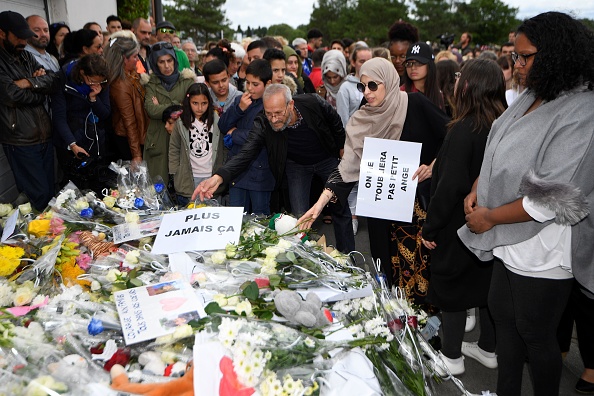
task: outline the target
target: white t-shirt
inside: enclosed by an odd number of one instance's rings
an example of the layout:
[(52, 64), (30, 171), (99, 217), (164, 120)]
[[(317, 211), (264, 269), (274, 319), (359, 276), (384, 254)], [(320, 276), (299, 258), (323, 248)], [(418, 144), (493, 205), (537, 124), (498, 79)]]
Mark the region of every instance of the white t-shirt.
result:
[[(501, 259), (509, 270), (520, 275), (537, 278), (560, 279), (569, 279), (573, 277), (571, 270), (571, 227), (554, 223), (545, 227), (535, 236), (525, 241), (511, 245), (496, 247), (493, 252), (495, 256)], [(524, 197), (522, 202), (525, 210), (535, 221), (542, 222), (555, 218), (555, 212), (541, 206), (536, 205), (528, 197)]]
[(213, 151), (212, 142), (213, 138), (212, 127), (208, 130), (206, 123), (204, 123), (198, 119), (195, 119), (189, 129), (190, 155), (190, 160), (192, 171), (194, 177), (210, 177), (212, 174), (212, 149)]

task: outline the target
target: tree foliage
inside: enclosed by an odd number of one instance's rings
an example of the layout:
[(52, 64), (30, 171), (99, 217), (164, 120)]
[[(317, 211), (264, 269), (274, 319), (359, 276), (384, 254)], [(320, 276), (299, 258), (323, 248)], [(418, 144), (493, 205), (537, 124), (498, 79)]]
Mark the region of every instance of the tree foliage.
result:
[(165, 19), (173, 23), (178, 31), (184, 33), (184, 37), (190, 37), (196, 42), (205, 42), (220, 39), (221, 30), (226, 38), (232, 38), (234, 31), (231, 27), (223, 9), (226, 0), (174, 0), (172, 5), (164, 5), (164, 15)]
[(387, 33), (391, 24), (399, 19), (408, 20), (418, 27), (421, 40), (439, 42), (437, 37), (445, 33), (454, 34), (457, 40), (464, 31), (472, 32), (474, 44), (500, 44), (506, 41), (508, 32), (518, 26), (519, 22), (516, 17), (518, 9), (506, 5), (500, 0), (372, 0), (318, 0), (312, 12), (308, 28), (316, 27), (323, 32), (326, 44), (332, 39), (347, 37), (357, 40), (365, 40), (371, 45), (377, 45), (387, 40)]
[(149, 14), (150, 4), (150, 0), (117, 0), (117, 14), (122, 20), (126, 20), (130, 22), (134, 21), (137, 18), (147, 18)]
[(267, 34), (271, 36), (280, 36), (284, 37), (291, 42), (294, 38), (301, 37), (305, 37), (306, 33), (306, 30), (296, 29), (287, 24), (275, 24), (268, 27)]

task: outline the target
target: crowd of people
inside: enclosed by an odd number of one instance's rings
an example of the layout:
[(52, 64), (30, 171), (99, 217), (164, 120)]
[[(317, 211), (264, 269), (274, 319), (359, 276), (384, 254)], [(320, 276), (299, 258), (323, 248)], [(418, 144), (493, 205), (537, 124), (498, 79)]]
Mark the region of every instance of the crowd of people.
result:
[[(319, 29), (311, 29), (305, 38), (266, 37), (235, 43), (224, 39), (199, 49), (192, 40), (181, 40), (172, 22), (141, 19), (128, 23), (113, 15), (107, 18), (105, 30), (95, 21), (74, 32), (64, 23), (49, 23), (42, 16), (0, 12), (0, 140), (19, 187), (37, 210), (43, 210), (58, 189), (70, 179), (81, 189), (102, 190), (116, 179), (106, 166), (116, 160), (145, 163), (151, 176), (163, 178), (180, 208), (198, 198), (216, 198), (224, 205), (243, 207), (245, 212), (266, 215), (284, 210), (297, 216), (304, 230), (320, 217), (333, 224), (337, 250), (355, 251), (357, 185), (365, 136), (421, 143), (420, 165), (413, 175), (418, 184), (411, 223), (368, 218), (371, 255), (380, 265), (388, 284), (400, 287), (413, 302), (442, 317), (443, 343), (440, 354), (452, 375), (465, 373), (464, 355), (498, 370), (497, 395), (520, 395), (524, 362), (530, 364), (534, 394), (558, 395), (562, 360), (575, 319), (585, 369), (575, 389), (594, 394), (594, 338), (588, 329), (594, 315), (594, 221), (589, 211), (594, 192), (592, 170), (594, 123), (591, 107), (594, 97), (594, 33), (566, 13), (548, 12), (526, 20), (495, 50), (473, 47), (471, 32), (464, 32), (457, 44), (444, 48), (422, 41), (415, 26), (400, 20), (389, 27), (384, 45), (374, 48), (365, 42), (346, 39), (327, 40)], [(463, 342), (473, 308), (478, 308), (481, 333), (478, 343)]]

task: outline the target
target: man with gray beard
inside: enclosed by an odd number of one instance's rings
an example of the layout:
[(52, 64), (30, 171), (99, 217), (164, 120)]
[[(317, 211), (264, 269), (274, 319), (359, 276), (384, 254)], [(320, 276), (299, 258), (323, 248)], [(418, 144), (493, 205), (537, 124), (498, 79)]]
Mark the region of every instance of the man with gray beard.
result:
[[(287, 86), (280, 84), (271, 84), (266, 89), (263, 96), (264, 112), (259, 114), (255, 119), (247, 141), (240, 152), (230, 160), (210, 178), (200, 183), (194, 192), (192, 200), (198, 196), (202, 199), (211, 197), (221, 183), (233, 179), (245, 170), (260, 152), (263, 147), (267, 148), (269, 165), (278, 186), (286, 176), (289, 182), (289, 196), (293, 214), (299, 217), (309, 209), (309, 197), (312, 178), (315, 173), (325, 181), (338, 164), (342, 156), (345, 139), (345, 131), (338, 113), (325, 101), (315, 94), (298, 95), (292, 98), (290, 90)], [(356, 249), (352, 227), (352, 218), (348, 205), (330, 204), (332, 213), (337, 249), (342, 252), (347, 253)]]

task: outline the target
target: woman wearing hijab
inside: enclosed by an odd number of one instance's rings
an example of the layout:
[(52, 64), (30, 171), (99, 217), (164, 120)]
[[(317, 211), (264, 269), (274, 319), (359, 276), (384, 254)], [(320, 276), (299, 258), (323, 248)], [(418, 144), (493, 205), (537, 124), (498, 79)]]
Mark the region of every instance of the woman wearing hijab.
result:
[(150, 120), (146, 134), (143, 157), (147, 164), (149, 172), (152, 177), (161, 176), (166, 184), (168, 183), (168, 158), (169, 136), (162, 118), (163, 111), (173, 104), (181, 104), (188, 88), (194, 83), (195, 73), (190, 69), (185, 69), (180, 73), (178, 69), (178, 62), (172, 44), (167, 42), (160, 42), (153, 45), (148, 61), (153, 72), (145, 86), (146, 92), (144, 105)]
[(316, 91), (314, 86), (309, 77), (303, 73), (303, 66), (302, 61), (300, 57), (294, 49), (289, 46), (283, 46), (283, 51), (286, 56), (286, 74), (294, 77), (296, 81), (297, 85), (297, 94), (310, 93), (315, 93)]
[(342, 51), (336, 50), (331, 50), (325, 53), (321, 64), (323, 85), (319, 87), (317, 93), (321, 96), (336, 109), (338, 92), (347, 75), (347, 68), (346, 59)]
[[(413, 175), (420, 183), (430, 178), (431, 172), (430, 164), (436, 157), (446, 132), (447, 116), (420, 93), (407, 93), (399, 90), (400, 80), (398, 74), (391, 62), (383, 58), (373, 58), (363, 64), (360, 71), (361, 81), (357, 88), (364, 93), (367, 103), (354, 113), (347, 123), (344, 155), (337, 169), (331, 174), (321, 195), (316, 203), (299, 221), (302, 229), (309, 228), (325, 206), (330, 202), (340, 205), (348, 205), (347, 198), (353, 186), (358, 180), (364, 140), (366, 136), (384, 139), (399, 140), (422, 143), (420, 166)], [(428, 283), (427, 278), (428, 264), (427, 257), (420, 252), (420, 235), (418, 244), (416, 239), (426, 215), (415, 200), (415, 210), (412, 223), (399, 223), (389, 220), (369, 218), (369, 232), (371, 252), (374, 260), (381, 259), (382, 270), (387, 276), (388, 283), (403, 287), (409, 297), (426, 294)], [(408, 252), (406, 262), (402, 252)]]

